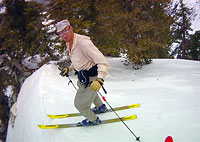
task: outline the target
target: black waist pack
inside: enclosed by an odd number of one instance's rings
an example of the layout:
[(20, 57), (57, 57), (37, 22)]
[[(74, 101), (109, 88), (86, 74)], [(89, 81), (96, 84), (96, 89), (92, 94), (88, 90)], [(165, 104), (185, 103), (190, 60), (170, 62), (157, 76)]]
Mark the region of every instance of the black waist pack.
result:
[(82, 70), (78, 72), (77, 71), (79, 81), (85, 85), (86, 88), (89, 84), (90, 82), (90, 81), (89, 77), (93, 77), (98, 75), (97, 69), (98, 69), (97, 65), (93, 66), (91, 69), (87, 70)]

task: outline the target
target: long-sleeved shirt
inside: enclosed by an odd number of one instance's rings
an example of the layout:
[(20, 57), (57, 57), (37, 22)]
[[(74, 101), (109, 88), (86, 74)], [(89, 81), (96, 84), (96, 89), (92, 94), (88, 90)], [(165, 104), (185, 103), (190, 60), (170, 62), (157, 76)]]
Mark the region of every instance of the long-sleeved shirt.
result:
[(98, 78), (104, 78), (108, 75), (108, 71), (110, 67), (110, 66), (107, 61), (103, 54), (102, 54), (92, 42), (89, 37), (81, 35), (74, 33), (73, 45), (72, 46), (71, 50), (70, 50), (68, 42), (67, 44), (69, 55), (70, 58), (72, 63), (70, 67), (78, 71), (83, 70), (88, 70), (92, 67), (97, 64), (98, 68)]

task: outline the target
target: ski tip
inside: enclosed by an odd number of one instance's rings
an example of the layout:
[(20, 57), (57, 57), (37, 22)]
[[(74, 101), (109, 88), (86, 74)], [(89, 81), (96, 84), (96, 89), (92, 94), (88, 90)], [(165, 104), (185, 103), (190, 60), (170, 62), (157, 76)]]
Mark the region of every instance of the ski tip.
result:
[(173, 142), (173, 138), (171, 136), (167, 136), (165, 140), (165, 142)]
[(43, 129), (42, 125), (36, 125), (40, 128)]
[(53, 129), (58, 128), (58, 125), (37, 125), (39, 128), (44, 129)]
[(128, 120), (137, 119), (137, 115), (132, 115), (130, 116), (122, 117), (122, 120), (126, 120), (127, 121)]
[(138, 104), (129, 105), (128, 107), (131, 108), (141, 107), (140, 106), (139, 102)]
[(55, 118), (54, 115), (50, 115), (48, 114), (47, 116), (53, 119)]
[[(54, 119), (56, 118), (56, 115), (49, 115), (48, 113), (48, 117)], [(59, 118), (60, 118), (60, 117), (59, 116)]]
[(70, 116), (68, 114), (58, 115), (52, 115), (48, 114), (48, 118), (49, 117), (53, 119), (56, 119), (68, 117)]

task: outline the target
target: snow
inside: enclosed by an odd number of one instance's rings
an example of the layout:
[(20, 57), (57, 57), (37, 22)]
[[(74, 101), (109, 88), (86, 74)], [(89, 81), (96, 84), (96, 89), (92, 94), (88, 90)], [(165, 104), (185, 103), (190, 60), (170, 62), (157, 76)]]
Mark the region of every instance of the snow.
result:
[[(112, 107), (135, 104), (140, 103), (141, 107), (117, 112), (121, 117), (135, 114), (139, 117), (135, 120), (125, 121), (129, 127), (136, 135), (141, 137), (141, 142), (163, 142), (168, 135), (172, 136), (175, 142), (200, 142), (200, 123), (199, 119), (200, 113), (199, 109), (200, 107), (200, 62), (195, 61), (172, 59), (154, 59), (152, 64), (147, 65), (139, 70), (133, 70), (130, 66), (126, 68), (122, 63), (120, 58), (108, 58), (111, 68), (109, 77), (105, 79), (105, 87), (108, 93), (105, 96)], [(37, 127), (37, 124), (50, 124), (79, 122), (85, 118), (83, 117), (67, 118), (63, 119), (53, 120), (47, 117), (47, 114), (59, 114), (77, 112), (73, 104), (74, 97), (76, 92), (72, 85), (68, 85), (68, 78), (59, 76), (60, 72), (54, 64), (46, 64), (39, 69), (25, 81), (21, 89), (17, 102), (17, 115), (14, 128), (9, 125), (7, 137), (7, 142), (65, 142), (67, 141), (74, 142), (131, 142), (136, 141), (135, 138), (121, 122), (112, 124), (99, 125), (92, 127), (88, 127), (61, 129), (44, 130)], [(99, 115), (100, 119), (116, 118), (115, 114), (111, 112)], [(70, 77), (75, 85), (77, 80), (76, 76), (72, 75)]]
[(199, 31), (200, 29), (200, 11), (199, 13), (200, 9), (200, 1), (198, 0), (184, 0), (183, 2), (187, 5), (185, 6), (189, 6), (188, 7), (193, 9), (192, 17), (191, 21), (192, 19), (191, 24), (192, 22), (191, 28), (193, 29), (192, 33), (191, 31), (190, 34), (194, 34), (195, 32), (195, 31)]
[(5, 95), (9, 97), (10, 96), (13, 94), (13, 87), (11, 85), (7, 87), (5, 93)]
[(6, 7), (0, 7), (0, 14), (4, 14), (6, 10)]

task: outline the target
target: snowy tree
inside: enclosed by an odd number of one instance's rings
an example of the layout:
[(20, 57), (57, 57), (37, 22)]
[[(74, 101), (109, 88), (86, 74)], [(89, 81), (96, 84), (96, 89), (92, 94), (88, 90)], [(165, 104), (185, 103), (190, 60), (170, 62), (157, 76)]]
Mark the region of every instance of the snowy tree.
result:
[(185, 50), (189, 49), (188, 48), (188, 42), (187, 42), (189, 38), (189, 31), (191, 31), (191, 19), (192, 9), (188, 8), (183, 2), (183, 0), (180, 0), (178, 4), (177, 3), (176, 16), (176, 21), (174, 25), (173, 24), (174, 36), (173, 34), (175, 42), (179, 43), (181, 45), (178, 48), (180, 49), (178, 54), (179, 58), (185, 59)]

